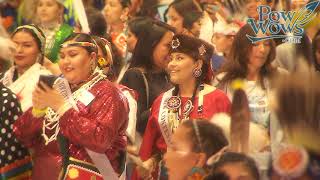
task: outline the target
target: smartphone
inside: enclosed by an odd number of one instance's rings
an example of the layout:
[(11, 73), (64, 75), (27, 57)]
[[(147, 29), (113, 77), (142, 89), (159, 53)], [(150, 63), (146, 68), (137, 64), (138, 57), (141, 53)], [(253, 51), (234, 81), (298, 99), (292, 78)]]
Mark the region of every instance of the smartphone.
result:
[(41, 82), (45, 83), (47, 85), (51, 88), (53, 88), (53, 85), (55, 81), (58, 77), (53, 75), (40, 75), (38, 84), (41, 89), (44, 89), (40, 83)]

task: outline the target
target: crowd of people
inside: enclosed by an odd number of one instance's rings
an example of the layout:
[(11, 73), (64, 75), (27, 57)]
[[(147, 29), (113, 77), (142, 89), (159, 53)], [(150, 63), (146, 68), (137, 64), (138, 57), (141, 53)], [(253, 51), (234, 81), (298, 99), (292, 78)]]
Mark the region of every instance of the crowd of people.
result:
[[(0, 22), (0, 179), (48, 179), (53, 180), (90, 179), (121, 180), (125, 179), (196, 180), (213, 180), (320, 179), (320, 121), (320, 0), (300, 0), (287, 1), (279, 0), (258, 1), (254, 0), (51, 0), (2, 0), (0, 4), (1, 15)], [(273, 11), (307, 12), (306, 4), (313, 2), (312, 18), (304, 25), (300, 43), (292, 43), (279, 39), (264, 38), (273, 30), (257, 32), (247, 21), (262, 18), (257, 8), (261, 5), (269, 6)], [(248, 37), (267, 39), (253, 43)], [(280, 31), (279, 35), (290, 35)]]

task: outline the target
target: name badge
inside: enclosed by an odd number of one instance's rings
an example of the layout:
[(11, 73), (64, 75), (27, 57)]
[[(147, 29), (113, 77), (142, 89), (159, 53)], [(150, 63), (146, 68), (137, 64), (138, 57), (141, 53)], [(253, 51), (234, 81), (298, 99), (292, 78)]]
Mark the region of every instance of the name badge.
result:
[(90, 104), (93, 100), (95, 97), (93, 94), (86, 90), (83, 90), (80, 95), (78, 99), (78, 100), (86, 106)]

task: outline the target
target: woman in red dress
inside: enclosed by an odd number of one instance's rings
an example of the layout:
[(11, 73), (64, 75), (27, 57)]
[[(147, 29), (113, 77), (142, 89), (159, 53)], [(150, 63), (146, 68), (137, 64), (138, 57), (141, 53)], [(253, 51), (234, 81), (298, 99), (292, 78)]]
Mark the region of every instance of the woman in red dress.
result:
[(209, 85), (211, 79), (210, 66), (210, 58), (212, 57), (213, 49), (211, 45), (202, 40), (184, 35), (175, 35), (171, 43), (170, 56), (170, 61), (168, 65), (168, 71), (170, 75), (170, 80), (176, 86), (158, 97), (153, 104), (147, 127), (143, 139), (140, 152), (140, 156), (143, 162), (142, 167), (138, 168), (139, 176), (144, 178), (153, 176), (155, 179), (160, 174), (160, 179), (167, 179), (158, 171), (159, 163), (162, 159), (162, 155), (167, 151), (167, 146), (171, 146), (171, 136), (181, 122), (191, 119), (210, 119), (214, 114), (222, 112), (229, 112), (230, 108), (230, 102), (225, 94), (221, 91)]
[[(14, 126), (14, 131), (18, 139), (26, 146), (33, 149), (34, 153), (34, 168), (32, 174), (32, 179), (39, 179), (56, 180), (61, 178), (66, 179), (88, 179), (92, 178), (101, 179), (103, 178), (112, 179), (122, 173), (123, 167), (126, 143), (126, 137), (125, 132), (127, 127), (128, 115), (127, 103), (125, 99), (118, 89), (110, 82), (106, 78), (102, 71), (96, 67), (98, 49), (93, 39), (88, 34), (73, 34), (61, 46), (59, 66), (66, 80), (72, 89), (67, 94), (69, 86), (64, 86), (64, 91), (61, 90), (63, 86), (57, 86), (60, 79), (56, 80), (52, 88), (40, 81), (37, 87), (33, 93), (33, 107), (23, 114), (16, 122)], [(67, 95), (62, 97), (62, 93)]]

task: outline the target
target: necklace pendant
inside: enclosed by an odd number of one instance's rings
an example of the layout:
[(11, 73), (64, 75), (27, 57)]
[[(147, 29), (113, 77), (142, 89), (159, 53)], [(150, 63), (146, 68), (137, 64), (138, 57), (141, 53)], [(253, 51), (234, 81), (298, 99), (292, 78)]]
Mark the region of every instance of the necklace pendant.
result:
[(193, 109), (193, 105), (191, 100), (188, 100), (186, 103), (186, 104), (183, 109), (183, 113), (184, 117), (188, 117), (192, 110)]
[(176, 110), (180, 108), (181, 104), (181, 99), (177, 96), (171, 96), (167, 101), (166, 103), (166, 107), (170, 110)]

